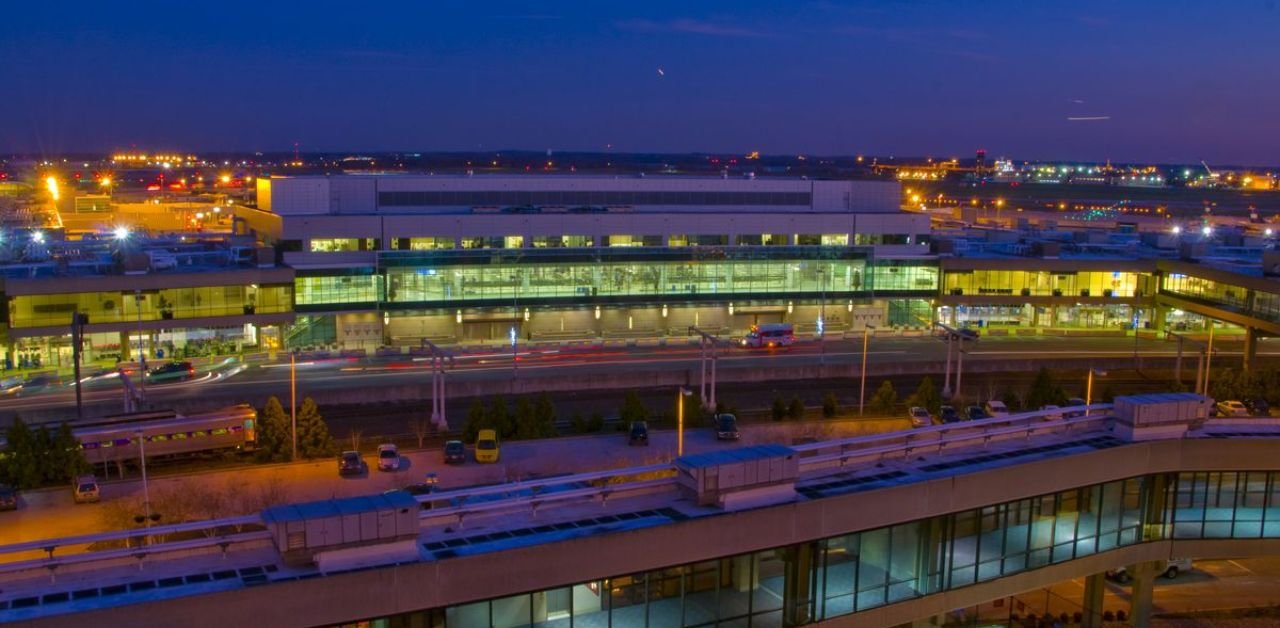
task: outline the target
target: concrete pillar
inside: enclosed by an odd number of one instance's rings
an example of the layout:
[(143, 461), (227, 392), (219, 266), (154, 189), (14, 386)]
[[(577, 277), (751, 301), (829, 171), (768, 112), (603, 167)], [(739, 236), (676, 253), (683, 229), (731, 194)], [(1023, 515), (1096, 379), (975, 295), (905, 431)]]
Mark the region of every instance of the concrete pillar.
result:
[(1256, 360), (1257, 346), (1257, 329), (1250, 327), (1246, 327), (1245, 340), (1243, 352), (1242, 368), (1246, 371), (1251, 370)]
[(1137, 628), (1145, 628), (1150, 625), (1150, 621), (1152, 609), (1154, 579), (1158, 576), (1156, 572), (1158, 564), (1152, 561), (1148, 561), (1131, 566), (1128, 571), (1132, 576), (1132, 589), (1130, 601), (1130, 623)]
[(813, 620), (813, 603), (816, 598), (812, 576), (814, 557), (816, 553), (816, 543), (805, 543), (782, 550), (786, 566), (785, 570), (783, 607), (784, 625), (793, 626), (808, 624)]
[(1152, 328), (1159, 334), (1164, 334), (1166, 327), (1166, 320), (1169, 310), (1169, 306), (1157, 304), (1152, 314)]
[(1082, 628), (1101, 628), (1104, 609), (1105, 573), (1096, 573), (1086, 577), (1082, 607), (1083, 619)]

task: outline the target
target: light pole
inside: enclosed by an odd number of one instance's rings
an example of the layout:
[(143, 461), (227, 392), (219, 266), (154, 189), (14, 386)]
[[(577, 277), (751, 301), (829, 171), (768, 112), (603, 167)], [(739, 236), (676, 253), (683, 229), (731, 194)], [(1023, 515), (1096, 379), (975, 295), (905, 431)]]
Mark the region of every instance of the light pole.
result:
[(684, 415), (684, 397), (692, 395), (692, 391), (680, 386), (677, 399), (678, 406), (677, 419), (677, 457), (683, 456), (683, 437)]
[(863, 415), (865, 404), (866, 373), (867, 367), (867, 361), (869, 338), (869, 332), (876, 327), (870, 324), (864, 324), (862, 358), (860, 375), (861, 383), (860, 388), (859, 411), (859, 416)]
[[(152, 520), (152, 516), (149, 495), (149, 487), (146, 466), (146, 461), (145, 446), (146, 438), (142, 430), (137, 430), (134, 434), (137, 436), (140, 450), (140, 457), (142, 480), (144, 496), (144, 526), (149, 529)], [(146, 541), (149, 543), (149, 536)]]
[(518, 298), (519, 274), (511, 275), (513, 290), (513, 314), (512, 325), (509, 331), (509, 337), (512, 350), (512, 377), (514, 381), (518, 376), (518, 329), (519, 319)]
[(297, 461), (297, 423), (296, 380), (296, 353), (290, 353), (290, 391), (291, 407), (290, 406), (291, 426), (292, 452), (291, 457), (292, 461)]
[(825, 365), (825, 304), (826, 282), (827, 273), (825, 268), (818, 268), (817, 271), (821, 284), (820, 289), (821, 298), (820, 305), (820, 311), (816, 327), (820, 343), (820, 365)]
[(1089, 416), (1090, 412), (1088, 408), (1092, 403), (1092, 397), (1093, 381), (1095, 374), (1100, 377), (1104, 377), (1108, 374), (1105, 370), (1093, 368), (1090, 368), (1087, 376), (1086, 397), (1086, 405), (1085, 416)]
[(1212, 356), (1214, 337), (1214, 333), (1216, 326), (1216, 320), (1208, 318), (1209, 333), (1205, 360), (1205, 364), (1203, 384), (1201, 388), (1202, 394), (1207, 396), (1209, 391), (1210, 369)]

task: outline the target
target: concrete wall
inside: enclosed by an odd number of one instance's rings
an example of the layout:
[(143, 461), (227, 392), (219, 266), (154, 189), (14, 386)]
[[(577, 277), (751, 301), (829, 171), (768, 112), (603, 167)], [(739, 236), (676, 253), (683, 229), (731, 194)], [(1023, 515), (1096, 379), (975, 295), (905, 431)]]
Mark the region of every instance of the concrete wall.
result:
[[(1019, 465), (1016, 473), (994, 469), (829, 498), (694, 519), (675, 524), (506, 550), (501, 555), (487, 554), (385, 568), (50, 618), (38, 625), (222, 626), (235, 624), (289, 626), (328, 624), (491, 598), (815, 540), (1062, 490), (1153, 473), (1184, 471), (1278, 470), (1280, 466), (1270, 439), (1202, 439), (1147, 442)], [(892, 625), (1124, 564), (1170, 556), (1215, 557), (1280, 552), (1280, 541), (1165, 541), (1113, 551), (962, 589), (892, 605), (823, 624), (829, 626)]]

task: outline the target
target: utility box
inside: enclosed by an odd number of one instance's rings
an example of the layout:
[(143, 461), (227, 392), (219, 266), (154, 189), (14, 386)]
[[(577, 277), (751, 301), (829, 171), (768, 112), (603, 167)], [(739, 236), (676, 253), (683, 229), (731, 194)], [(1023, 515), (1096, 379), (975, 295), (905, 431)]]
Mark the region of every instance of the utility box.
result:
[(735, 510), (791, 501), (795, 494), (795, 484), (799, 470), (799, 457), (796, 451), (786, 446), (771, 444), (686, 456), (677, 459), (678, 483), (684, 493), (694, 499), (699, 505), (720, 507), (726, 510)]
[(396, 548), (412, 550), (412, 555), (416, 557), (416, 544), (419, 533), (420, 505), (412, 495), (401, 490), (383, 494), (278, 506), (263, 510), (263, 516), (275, 544), (287, 564), (298, 565), (322, 564), (326, 554), (337, 556), (355, 556), (372, 553), (381, 556), (394, 555)]
[(1116, 418), (1116, 432), (1132, 440), (1182, 438), (1194, 422), (1207, 419), (1214, 402), (1212, 398), (1194, 393), (1161, 393), (1118, 397), (1114, 400), (1114, 410)]

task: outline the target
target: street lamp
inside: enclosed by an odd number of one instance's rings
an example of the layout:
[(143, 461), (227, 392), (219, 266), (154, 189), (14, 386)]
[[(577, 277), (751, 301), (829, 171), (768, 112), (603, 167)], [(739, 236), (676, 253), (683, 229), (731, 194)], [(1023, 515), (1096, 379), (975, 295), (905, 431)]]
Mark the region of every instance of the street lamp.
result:
[[(158, 518), (152, 514), (149, 496), (149, 487), (146, 466), (146, 461), (145, 446), (146, 438), (142, 430), (136, 430), (135, 434), (138, 440), (140, 451), (140, 461), (144, 498), (144, 514), (142, 522), (148, 529), (154, 520)], [(149, 544), (149, 536), (147, 541)]]
[(1100, 377), (1104, 377), (1108, 374), (1105, 370), (1093, 368), (1090, 368), (1088, 373), (1086, 391), (1086, 405), (1085, 416), (1089, 416), (1090, 412), (1088, 408), (1092, 403), (1092, 397), (1093, 381), (1095, 374)]
[(677, 421), (677, 457), (683, 456), (683, 437), (684, 415), (684, 397), (691, 396), (693, 391), (680, 386), (677, 399), (678, 404)]
[(865, 399), (866, 379), (867, 359), (869, 339), (869, 332), (876, 327), (870, 324), (864, 324), (864, 332), (860, 378), (861, 379), (859, 409), (860, 416), (864, 413)]

